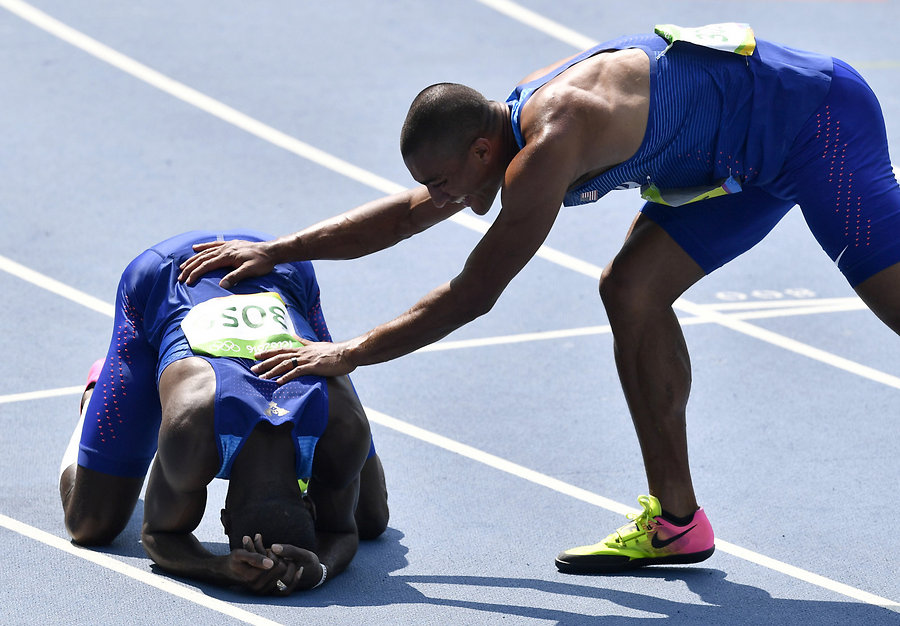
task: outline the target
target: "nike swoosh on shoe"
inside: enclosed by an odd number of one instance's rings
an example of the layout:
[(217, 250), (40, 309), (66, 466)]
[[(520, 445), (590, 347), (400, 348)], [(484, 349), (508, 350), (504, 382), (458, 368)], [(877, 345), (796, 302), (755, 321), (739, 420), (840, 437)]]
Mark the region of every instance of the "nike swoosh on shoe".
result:
[(660, 539), (655, 533), (651, 539), (651, 544), (654, 548), (659, 549), (663, 548), (682, 537), (696, 527), (696, 523), (684, 531), (678, 534), (665, 539)]

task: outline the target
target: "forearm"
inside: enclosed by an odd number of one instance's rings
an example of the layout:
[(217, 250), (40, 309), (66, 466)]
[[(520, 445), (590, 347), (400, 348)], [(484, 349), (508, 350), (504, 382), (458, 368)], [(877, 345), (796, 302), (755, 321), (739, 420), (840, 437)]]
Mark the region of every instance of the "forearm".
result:
[(147, 554), (162, 569), (173, 574), (223, 586), (227, 586), (235, 583), (227, 574), (227, 556), (217, 556), (206, 550), (194, 536), (190, 533), (144, 532), (142, 536), (142, 543)]
[(279, 238), (269, 243), (272, 256), (280, 262), (322, 259), (337, 260), (358, 258), (389, 247), (447, 217), (458, 209), (438, 210), (430, 202), (430, 197), (419, 188), (396, 193), (367, 203), (345, 213), (323, 221), (296, 233)]
[(330, 579), (344, 571), (355, 555), (359, 541), (356, 533), (335, 533), (317, 532), (317, 555), (319, 562), (327, 568), (327, 579)]
[(500, 292), (495, 294), (466, 288), (452, 281), (433, 290), (402, 315), (349, 342), (349, 360), (356, 366), (368, 365), (387, 361), (407, 354), (441, 339), (457, 329), (489, 311)]

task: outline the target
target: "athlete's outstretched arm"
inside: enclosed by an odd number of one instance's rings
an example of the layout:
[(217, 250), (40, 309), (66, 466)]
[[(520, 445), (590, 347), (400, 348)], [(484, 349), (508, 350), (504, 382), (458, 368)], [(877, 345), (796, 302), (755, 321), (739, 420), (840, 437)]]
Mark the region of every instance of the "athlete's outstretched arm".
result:
[(181, 265), (179, 280), (191, 284), (210, 271), (224, 267), (236, 268), (221, 280), (221, 285), (227, 288), (243, 279), (268, 273), (277, 263), (322, 259), (348, 259), (357, 258), (389, 247), (444, 220), (463, 208), (461, 204), (448, 203), (440, 208), (434, 205), (426, 187), (419, 187), (394, 194), (367, 203), (345, 213), (321, 222), (296, 233), (266, 242), (231, 241), (206, 243), (195, 246), (196, 254)]
[(264, 378), (277, 378), (281, 383), (306, 374), (333, 376), (349, 373), (359, 366), (381, 362), (402, 356), (442, 338), (454, 330), (489, 311), (510, 281), (531, 259), (547, 236), (558, 214), (574, 165), (565, 145), (541, 149), (522, 149), (508, 169), (503, 199), (504, 206), (494, 223), (470, 255), (463, 270), (456, 278), (433, 290), (402, 315), (354, 339), (337, 343), (310, 343), (301, 348), (259, 354), (261, 361), (252, 370)]

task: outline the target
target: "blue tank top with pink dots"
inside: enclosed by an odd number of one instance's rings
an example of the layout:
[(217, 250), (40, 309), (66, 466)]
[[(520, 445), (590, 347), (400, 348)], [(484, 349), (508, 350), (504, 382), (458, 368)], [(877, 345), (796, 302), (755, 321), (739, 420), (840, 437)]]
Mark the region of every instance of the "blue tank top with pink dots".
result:
[(612, 190), (652, 184), (661, 190), (711, 185), (730, 176), (742, 185), (763, 186), (775, 179), (799, 129), (820, 104), (829, 90), (832, 68), (832, 57), (800, 51), (758, 39), (753, 56), (744, 56), (681, 42), (667, 49), (667, 42), (656, 34), (626, 36), (596, 46), (576, 56), (540, 78), (517, 86), (508, 98), (513, 130), (520, 149), (526, 144), (520, 128), (521, 111), (535, 91), (568, 68), (600, 52), (636, 48), (643, 50), (650, 60), (650, 106), (646, 132), (641, 146), (630, 159), (568, 190), (563, 202), (567, 207), (595, 201)]
[[(157, 385), (162, 371), (174, 361), (194, 355), (181, 328), (181, 322), (194, 305), (220, 296), (273, 292), (281, 295), (298, 336), (313, 341), (331, 341), (319, 303), (319, 289), (312, 265), (307, 261), (279, 265), (268, 275), (244, 280), (228, 291), (217, 284), (227, 270), (217, 270), (203, 276), (194, 286), (178, 282), (179, 265), (193, 254), (192, 245), (215, 240), (242, 239), (260, 242), (271, 237), (251, 231), (205, 232), (195, 231), (171, 238), (141, 253), (123, 272), (117, 292), (113, 338), (86, 410), (78, 461), (84, 467), (110, 475), (143, 477), (156, 450), (161, 411)], [(298, 479), (309, 477), (316, 443), (327, 425), (328, 402), (326, 381), (323, 377), (304, 376), (283, 385), (259, 378), (249, 370), (253, 362), (248, 359), (200, 356), (210, 363), (216, 375), (215, 432), (221, 463), (217, 476), (228, 479), (234, 459), (257, 422), (264, 420), (276, 425), (292, 421)]]

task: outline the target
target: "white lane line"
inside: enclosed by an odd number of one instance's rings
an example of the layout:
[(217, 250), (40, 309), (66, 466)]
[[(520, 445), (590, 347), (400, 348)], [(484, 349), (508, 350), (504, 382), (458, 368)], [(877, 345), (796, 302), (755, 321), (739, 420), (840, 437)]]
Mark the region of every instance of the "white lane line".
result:
[(748, 323), (739, 319), (734, 315), (728, 315), (715, 311), (709, 310), (687, 301), (680, 299), (676, 302), (676, 308), (682, 311), (694, 314), (738, 332), (837, 368), (900, 390), (900, 378), (828, 352), (804, 343)]
[(827, 298), (793, 298), (773, 300), (749, 300), (734, 302), (721, 302), (697, 305), (711, 310), (722, 311), (752, 309), (784, 308), (805, 306), (814, 307), (833, 306), (842, 308), (839, 310), (866, 309), (865, 303), (858, 296)]
[(738, 319), (762, 319), (814, 314), (868, 310), (868, 307), (861, 301), (818, 306), (811, 306), (807, 305), (795, 307), (776, 308), (757, 310), (746, 310), (742, 312), (729, 314), (729, 316)]
[(574, 46), (580, 50), (590, 48), (600, 42), (582, 34), (508, 0), (475, 0), (511, 18), (561, 41)]
[[(0, 5), (32, 24), (111, 65), (181, 100), (213, 115), (264, 140), (343, 175), (386, 193), (392, 193), (405, 188), (399, 185), (340, 159), (298, 140), (154, 70), (118, 52), (19, 0), (0, 0)], [(723, 325), (736, 331), (838, 367), (852, 373), (894, 386), (896, 378), (769, 331), (734, 320)], [(594, 279), (600, 279), (601, 267), (543, 245), (536, 256)], [(716, 323), (728, 322), (724, 317), (680, 298), (674, 305), (676, 309), (702, 317)], [(450, 219), (461, 225), (483, 233), (491, 224), (468, 215), (459, 214)], [(514, 3), (503, 0), (503, 4), (510, 9), (517, 7)]]
[(39, 391), (10, 394), (0, 396), (0, 404), (27, 401), (38, 400), (69, 395), (77, 395), (83, 393), (85, 386), (73, 386)]
[(0, 526), (21, 535), (123, 575), (142, 583), (248, 624), (259, 626), (279, 626), (279, 623), (254, 614), (221, 600), (208, 596), (201, 592), (176, 582), (172, 579), (137, 568), (104, 554), (76, 546), (69, 541), (28, 525), (0, 513)]
[[(623, 515), (636, 511), (631, 507), (475, 448), (400, 420), (365, 406), (366, 412), (370, 421), (525, 480), (595, 506)], [(716, 538), (717, 550), (811, 584), (865, 603), (883, 607), (898, 607), (900, 603), (856, 588), (761, 554), (726, 541)]]
[[(583, 327), (459, 340), (444, 340), (419, 349), (416, 353), (436, 352), (555, 340), (610, 334), (611, 330), (609, 324)], [(807, 315), (858, 310), (867, 308), (862, 302), (855, 298), (836, 298), (805, 301), (803, 306), (775, 308), (726, 314), (729, 318), (739, 319), (779, 318), (785, 316)], [(83, 393), (83, 385), (4, 395), (0, 395), (0, 404), (36, 400), (67, 395), (75, 395)], [(679, 319), (681, 326), (689, 326), (713, 323), (708, 319), (697, 317), (684, 317)], [(714, 308), (718, 305), (699, 305)], [(768, 303), (756, 303), (762, 307)], [(815, 305), (822, 301), (824, 305)]]
[(35, 285), (109, 317), (113, 317), (115, 309), (112, 305), (29, 268), (3, 256), (0, 256), (0, 269)]
[[(460, 340), (445, 340), (420, 348), (416, 353), (435, 352), (460, 349), (505, 345), (538, 341), (556, 340), (606, 334), (612, 333), (609, 325), (592, 326), (470, 339)], [(728, 316), (737, 319), (760, 319), (839, 312), (853, 311), (867, 308), (864, 303), (856, 298), (820, 299), (824, 304), (816, 306), (816, 301), (805, 302), (800, 306), (764, 307), (760, 310), (746, 310), (735, 313), (729, 313)], [(715, 323), (709, 319), (692, 316), (679, 318), (680, 325), (685, 326)], [(715, 310), (717, 305), (697, 305)], [(749, 308), (753, 305), (745, 304), (744, 309)], [(758, 303), (764, 305), (769, 303)]]
[(37, 27), (112, 66), (174, 97), (249, 133), (265, 141), (361, 183), (388, 194), (405, 189), (403, 187), (303, 142), (257, 120), (153, 69), (123, 54), (72, 28), (21, 0), (0, 0), (1, 6)]

